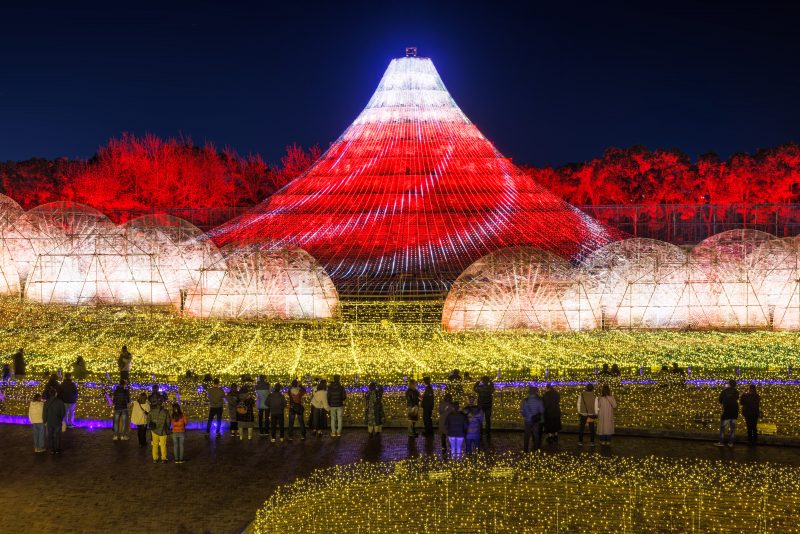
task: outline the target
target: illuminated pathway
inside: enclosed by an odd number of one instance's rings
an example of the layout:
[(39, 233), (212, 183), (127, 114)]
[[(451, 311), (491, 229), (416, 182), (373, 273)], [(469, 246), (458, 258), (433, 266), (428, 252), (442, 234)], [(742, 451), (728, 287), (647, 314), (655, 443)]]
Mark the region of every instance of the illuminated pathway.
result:
[[(148, 449), (139, 449), (136, 440), (113, 442), (109, 430), (74, 430), (65, 435), (63, 456), (33, 455), (30, 428), (16, 425), (0, 425), (0, 454), (3, 459), (3, 482), (0, 486), (0, 502), (4, 503), (0, 521), (0, 532), (238, 532), (248, 523), (277, 485), (295, 480), (316, 468), (358, 461), (397, 460), (416, 455), (439, 454), (439, 438), (427, 441), (421, 437), (411, 443), (402, 432), (392, 431), (385, 434), (380, 442), (368, 439), (363, 430), (346, 431), (338, 442), (327, 438), (279, 444), (254, 436), (253, 442), (238, 442), (225, 435), (217, 447), (195, 431), (188, 433), (186, 447), (187, 464), (152, 465)], [(718, 449), (708, 442), (634, 438), (617, 438), (612, 448), (583, 449), (582, 455), (617, 454), (639, 457), (655, 454), (661, 456), (746, 461), (767, 461), (800, 466), (800, 456), (796, 448), (738, 446), (733, 449)], [(497, 452), (520, 449), (522, 437), (518, 432), (497, 432), (492, 444)], [(574, 435), (562, 436), (561, 450), (577, 451)], [(326, 515), (320, 510), (320, 522)]]

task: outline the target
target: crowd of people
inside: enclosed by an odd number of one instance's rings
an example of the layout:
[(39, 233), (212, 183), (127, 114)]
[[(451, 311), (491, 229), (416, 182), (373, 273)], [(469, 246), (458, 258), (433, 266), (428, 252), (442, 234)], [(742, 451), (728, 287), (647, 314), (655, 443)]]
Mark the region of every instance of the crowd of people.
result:
[[(287, 389), (277, 382), (271, 385), (263, 374), (254, 383), (230, 384), (226, 392), (218, 378), (211, 380), (205, 390), (209, 406), (204, 435), (222, 435), (223, 413), (227, 405), (230, 435), (241, 440), (252, 440), (255, 429), (273, 442), (294, 439), (296, 429), (300, 440), (306, 440), (307, 428), (314, 437), (322, 437), (327, 431), (334, 440), (342, 435), (345, 403), (353, 402), (337, 374), (329, 382), (321, 378), (308, 390), (295, 378)], [(143, 392), (132, 400), (128, 382), (133, 357), (124, 345), (117, 361), (121, 378), (111, 394), (113, 440), (128, 440), (131, 425), (136, 427), (139, 446), (146, 447), (149, 431), (153, 463), (167, 463), (167, 438), (171, 436), (175, 463), (185, 462), (184, 445), (188, 419), (179, 402), (171, 400), (154, 384), (149, 395)], [(474, 453), (491, 440), (492, 418), (495, 384), (485, 375), (466, 393), (463, 386), (470, 383), (469, 374), (454, 370), (449, 376), (438, 404), (438, 431), (441, 437), (441, 450), (455, 458)], [(29, 419), (33, 426), (34, 452), (61, 453), (61, 432), (74, 427), (78, 389), (69, 372), (61, 383), (57, 374), (51, 375), (40, 394), (35, 395), (29, 406)], [(561, 394), (549, 383), (542, 394), (537, 386), (530, 386), (519, 408), (524, 429), (522, 449), (526, 452), (541, 449), (543, 437), (549, 443), (557, 443), (562, 427)], [(597, 436), (601, 445), (609, 445), (614, 434), (617, 403), (608, 384), (603, 384), (597, 394), (593, 383), (588, 383), (577, 396), (578, 445), (583, 446), (588, 429), (589, 445), (594, 447)], [(740, 409), (746, 423), (748, 444), (757, 443), (760, 400), (754, 384), (740, 397), (735, 380), (731, 380), (718, 399), (722, 407), (719, 446), (733, 446)], [(405, 392), (407, 428), (409, 438), (417, 438), (420, 416), (422, 436), (434, 437), (433, 413), (436, 408), (436, 393), (430, 377), (422, 378), (422, 391), (414, 379), (409, 380)], [(380, 436), (385, 420), (384, 387), (372, 380), (363, 395), (364, 423), (370, 436)], [(25, 374), (21, 348), (16, 355), (15, 368)], [(619, 368), (606, 366), (598, 374), (616, 376)], [(72, 371), (81, 371), (81, 361), (76, 361)], [(674, 366), (664, 372), (681, 373), (681, 369)], [(306, 418), (306, 397), (311, 411)]]

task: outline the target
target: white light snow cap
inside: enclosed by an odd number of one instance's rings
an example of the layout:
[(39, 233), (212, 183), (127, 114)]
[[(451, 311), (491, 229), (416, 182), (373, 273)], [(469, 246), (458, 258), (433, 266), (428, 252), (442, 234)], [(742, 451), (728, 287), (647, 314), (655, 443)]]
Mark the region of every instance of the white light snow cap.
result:
[(447, 90), (433, 63), (429, 58), (411, 57), (404, 57), (392, 60), (371, 99), (354, 124), (362, 124), (392, 122), (406, 122), (429, 121), (454, 122), (470, 124), (469, 120), (457, 105)]

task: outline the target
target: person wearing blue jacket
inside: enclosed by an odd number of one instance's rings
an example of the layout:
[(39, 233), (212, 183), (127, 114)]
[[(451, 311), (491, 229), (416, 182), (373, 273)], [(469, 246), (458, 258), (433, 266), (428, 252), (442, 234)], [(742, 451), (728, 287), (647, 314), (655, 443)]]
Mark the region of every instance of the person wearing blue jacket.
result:
[(544, 413), (544, 404), (539, 394), (537, 386), (529, 386), (528, 391), (528, 396), (523, 400), (520, 408), (524, 423), (524, 451), (528, 453), (531, 437), (533, 436), (534, 445), (533, 450), (538, 450), (541, 445), (541, 430), (542, 420)]

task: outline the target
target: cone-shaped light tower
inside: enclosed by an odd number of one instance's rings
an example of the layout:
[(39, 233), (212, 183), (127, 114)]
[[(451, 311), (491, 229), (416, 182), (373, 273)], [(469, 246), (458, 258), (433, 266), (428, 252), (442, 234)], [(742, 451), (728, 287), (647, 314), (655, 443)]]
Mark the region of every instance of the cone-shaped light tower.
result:
[(369, 103), (353, 123), (307, 171), (247, 213), (212, 231), (212, 236), (219, 246), (230, 244), (301, 247), (317, 258), (331, 275), (342, 295), (419, 294), (446, 290), (465, 268), (479, 257), (503, 247), (523, 245), (546, 249), (573, 261), (618, 237), (614, 232), (534, 182), (495, 148), (453, 101), (430, 58), (416, 57), (414, 49), (405, 57), (392, 60)]

